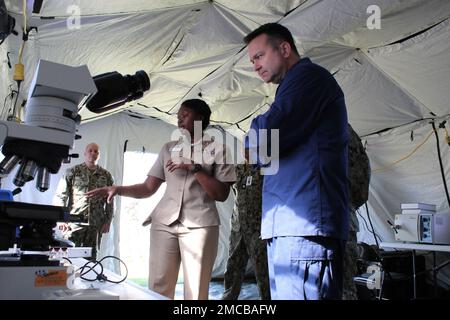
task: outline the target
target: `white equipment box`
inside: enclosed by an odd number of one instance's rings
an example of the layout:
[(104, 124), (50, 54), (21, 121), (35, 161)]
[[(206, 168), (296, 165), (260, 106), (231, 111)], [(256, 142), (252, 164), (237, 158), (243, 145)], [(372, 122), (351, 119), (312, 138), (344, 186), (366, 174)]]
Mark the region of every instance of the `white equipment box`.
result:
[(450, 214), (428, 214), (420, 213), (418, 214), (412, 213), (395, 214), (395, 240), (399, 241), (420, 243), (437, 244), (450, 244)]

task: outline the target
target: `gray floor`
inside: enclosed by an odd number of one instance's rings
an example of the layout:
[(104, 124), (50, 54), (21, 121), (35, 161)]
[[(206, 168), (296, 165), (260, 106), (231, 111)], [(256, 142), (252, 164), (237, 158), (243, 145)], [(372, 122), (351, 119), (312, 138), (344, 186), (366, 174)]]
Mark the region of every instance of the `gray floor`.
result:
[[(254, 282), (247, 281), (243, 283), (240, 294), (238, 300), (259, 300), (259, 296), (256, 283)], [(224, 289), (223, 285), (223, 281), (217, 280), (219, 281), (211, 281), (209, 291), (209, 300), (220, 300), (222, 296)], [(175, 296), (175, 300), (183, 300), (183, 283), (177, 283), (176, 288)]]

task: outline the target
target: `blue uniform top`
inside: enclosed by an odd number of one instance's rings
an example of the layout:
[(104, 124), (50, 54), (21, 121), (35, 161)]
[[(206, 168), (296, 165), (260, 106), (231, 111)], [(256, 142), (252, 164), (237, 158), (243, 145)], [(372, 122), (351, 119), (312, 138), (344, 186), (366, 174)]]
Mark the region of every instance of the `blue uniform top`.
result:
[[(279, 171), (274, 175), (264, 176), (263, 195), (263, 208), (261, 234), (263, 239), (282, 236), (323, 236), (346, 240), (348, 232), (347, 150), (348, 146), (347, 114), (343, 92), (333, 76), (324, 68), (311, 62), (309, 58), (301, 58), (287, 73), (279, 85), (276, 93), (275, 100), (267, 112), (258, 116), (252, 121), (251, 128), (258, 132), (258, 129), (279, 129)], [(256, 147), (257, 141), (246, 140), (246, 146), (250, 148)], [(275, 150), (273, 143), (269, 150)]]

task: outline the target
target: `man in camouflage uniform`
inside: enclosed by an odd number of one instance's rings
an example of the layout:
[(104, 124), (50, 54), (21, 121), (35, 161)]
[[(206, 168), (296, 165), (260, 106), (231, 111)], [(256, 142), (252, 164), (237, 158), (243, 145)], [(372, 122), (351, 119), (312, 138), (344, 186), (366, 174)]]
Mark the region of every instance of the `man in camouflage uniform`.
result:
[(96, 164), (99, 158), (99, 147), (96, 143), (91, 143), (86, 146), (84, 154), (85, 158), (84, 163), (75, 166), (67, 170), (63, 185), (63, 190), (58, 193), (59, 197), (62, 201), (62, 204), (70, 209), (70, 214), (79, 216), (81, 223), (69, 223), (69, 240), (73, 241), (77, 247), (92, 247), (92, 260), (96, 260), (97, 249), (100, 244), (102, 234), (109, 232), (110, 224), (113, 217), (113, 203), (107, 203), (105, 198), (100, 197), (88, 199), (85, 197), (84, 193), (93, 189), (113, 185), (113, 179), (111, 173)]
[(358, 220), (356, 214), (356, 210), (368, 200), (368, 196), (370, 176), (370, 162), (361, 141), (359, 137), (352, 127), (348, 124), (349, 135), (348, 156), (348, 171), (349, 203), (349, 211), (350, 215), (349, 224), (349, 236), (346, 245), (346, 252), (344, 257), (343, 296), (343, 300), (357, 300), (357, 293), (353, 278), (357, 273), (357, 267), (356, 263), (357, 257), (357, 233), (359, 230)]
[(260, 238), (262, 206), (262, 186), (263, 178), (258, 169), (254, 169), (250, 166), (246, 164), (236, 165), (236, 174), (237, 180), (233, 187), (233, 191), (235, 195), (235, 205), (232, 216), (229, 253), (229, 257), (224, 277), (224, 292), (222, 298), (224, 300), (236, 300), (240, 294), (242, 283), (244, 279), (248, 259), (250, 258), (253, 265), (260, 298), (263, 300), (270, 300), (270, 294), (268, 270), (267, 262), (266, 241)]

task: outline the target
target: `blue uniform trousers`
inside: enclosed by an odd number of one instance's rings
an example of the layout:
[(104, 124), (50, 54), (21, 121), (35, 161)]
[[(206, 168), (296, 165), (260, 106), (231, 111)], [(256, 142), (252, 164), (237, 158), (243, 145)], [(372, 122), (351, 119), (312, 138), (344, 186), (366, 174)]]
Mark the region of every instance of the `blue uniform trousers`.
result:
[(309, 237), (291, 236), (269, 238), (267, 246), (268, 261), (271, 296), (273, 300), (305, 300), (342, 299), (343, 274), (343, 254), (345, 245), (345, 241), (326, 237), (316, 236)]

